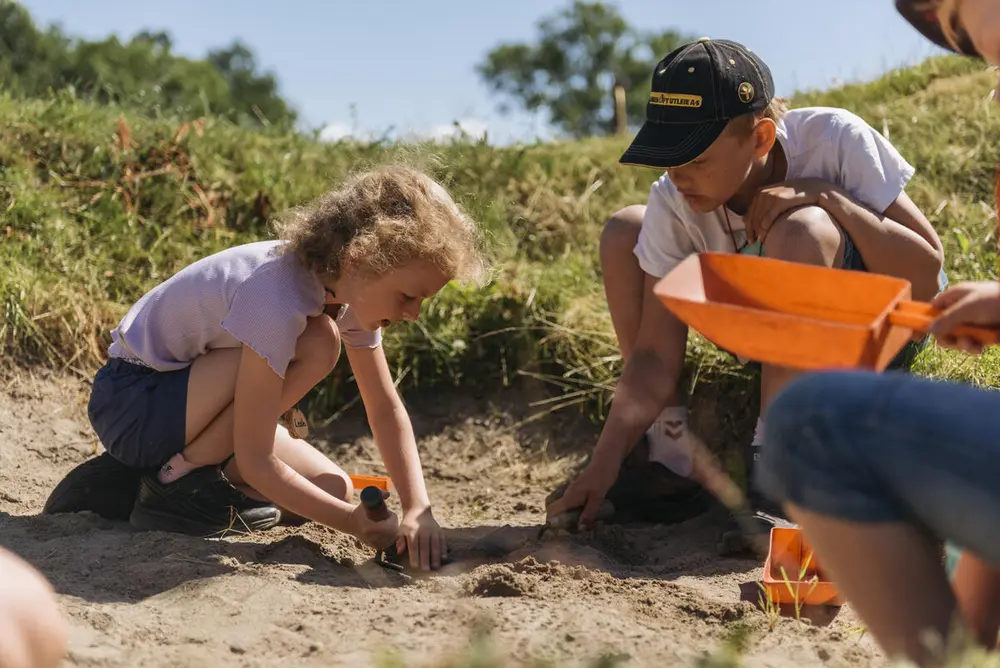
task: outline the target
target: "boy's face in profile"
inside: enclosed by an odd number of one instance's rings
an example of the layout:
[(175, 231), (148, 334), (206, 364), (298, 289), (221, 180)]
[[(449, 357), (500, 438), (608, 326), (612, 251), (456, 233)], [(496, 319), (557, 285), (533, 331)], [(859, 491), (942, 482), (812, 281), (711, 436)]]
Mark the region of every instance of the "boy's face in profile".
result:
[(766, 155), (774, 144), (774, 122), (768, 119), (761, 119), (749, 132), (741, 122), (745, 119), (737, 119), (735, 129), (732, 122), (712, 144), (698, 158), (684, 165), (666, 170), (671, 181), (682, 195), (690, 208), (698, 213), (707, 213), (724, 205), (738, 193), (748, 176), (754, 161)]

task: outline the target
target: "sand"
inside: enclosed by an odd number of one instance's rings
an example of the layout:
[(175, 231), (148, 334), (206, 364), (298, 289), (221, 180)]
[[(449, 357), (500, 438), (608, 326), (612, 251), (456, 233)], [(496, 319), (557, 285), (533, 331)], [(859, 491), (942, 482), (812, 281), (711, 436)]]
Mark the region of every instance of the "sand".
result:
[[(433, 575), (401, 574), (374, 565), (371, 551), (352, 538), (313, 523), (225, 539), (205, 539), (143, 531), (89, 514), (39, 516), (47, 495), (64, 474), (100, 449), (85, 415), (87, 382), (78, 378), (14, 370), (0, 384), (0, 543), (37, 567), (53, 584), (71, 628), (67, 666), (442, 666), (474, 652), (494, 658), (496, 665), (588, 666), (605, 656), (608, 666), (720, 666), (705, 657), (724, 655), (727, 639), (743, 637), (741, 666), (884, 666), (878, 650), (848, 607), (802, 611), (808, 618), (795, 619), (794, 610), (770, 616), (757, 606), (762, 564), (752, 560), (719, 558), (714, 545), (723, 514), (716, 509), (679, 525), (608, 525), (583, 534), (537, 536), (543, 517), (543, 498), (581, 461), (583, 448), (596, 440), (597, 428), (573, 413), (520, 425), (528, 413), (515, 394), (488, 399), (465, 396), (423, 396), (410, 405), (436, 516), (447, 531), (455, 562)], [(353, 409), (323, 431), (314, 443), (351, 473), (384, 473), (361, 412)]]

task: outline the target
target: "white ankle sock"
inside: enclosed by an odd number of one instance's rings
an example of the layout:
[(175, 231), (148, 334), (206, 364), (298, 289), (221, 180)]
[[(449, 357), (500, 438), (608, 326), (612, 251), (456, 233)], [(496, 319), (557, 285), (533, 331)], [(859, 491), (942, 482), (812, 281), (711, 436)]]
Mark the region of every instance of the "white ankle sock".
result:
[(192, 470), (199, 466), (191, 463), (184, 458), (182, 453), (178, 453), (165, 463), (158, 471), (158, 479), (163, 484), (168, 484), (176, 481)]
[(688, 415), (686, 406), (672, 406), (664, 409), (647, 432), (647, 437), (649, 444), (649, 460), (659, 462), (675, 473), (685, 477), (690, 476), (693, 466), (693, 458), (692, 445), (688, 435)]

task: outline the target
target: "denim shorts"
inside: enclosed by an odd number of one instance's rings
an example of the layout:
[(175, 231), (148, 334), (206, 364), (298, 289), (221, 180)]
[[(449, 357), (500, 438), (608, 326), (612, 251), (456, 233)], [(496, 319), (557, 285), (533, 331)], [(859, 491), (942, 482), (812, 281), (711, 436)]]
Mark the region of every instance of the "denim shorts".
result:
[(882, 374), (853, 370), (810, 373), (792, 380), (767, 409), (764, 428), (764, 447), (754, 474), (755, 487), (778, 504), (788, 502), (814, 513), (853, 523), (909, 523), (925, 530), (928, 534), (978, 555), (987, 562), (1000, 566), (1000, 443), (995, 424), (1000, 412), (1000, 392), (895, 372)]
[(176, 371), (161, 371), (112, 357), (96, 374), (88, 405), (88, 415), (93, 428), (105, 449), (111, 456), (125, 464), (137, 468), (157, 468), (185, 448), (185, 441), (187, 397), (190, 366)]
[[(911, 367), (917, 356), (926, 346), (930, 339), (929, 334), (921, 339), (908, 341), (886, 367), (886, 371), (899, 370), (907, 370)], [(862, 256), (855, 246), (851, 237), (846, 232), (844, 233), (845, 243), (843, 269), (867, 272), (868, 271)], [(742, 247), (740, 254), (764, 256), (763, 246), (761, 241)], [(946, 272), (942, 269), (939, 273), (939, 291), (943, 291), (949, 284)], [(759, 362), (749, 361), (744, 365), (759, 371), (761, 366)]]

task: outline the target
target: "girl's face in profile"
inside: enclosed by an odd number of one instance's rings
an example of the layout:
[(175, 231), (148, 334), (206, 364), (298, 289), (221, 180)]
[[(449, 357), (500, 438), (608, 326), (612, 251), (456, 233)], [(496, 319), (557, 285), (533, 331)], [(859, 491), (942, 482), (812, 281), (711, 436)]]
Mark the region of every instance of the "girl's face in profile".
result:
[(416, 320), (419, 316), (422, 302), (441, 290), (448, 281), (448, 277), (428, 262), (417, 260), (400, 266), (385, 274), (377, 276), (359, 276), (348, 273), (337, 285), (335, 301), (349, 303), (362, 327), (370, 331), (404, 320)]

